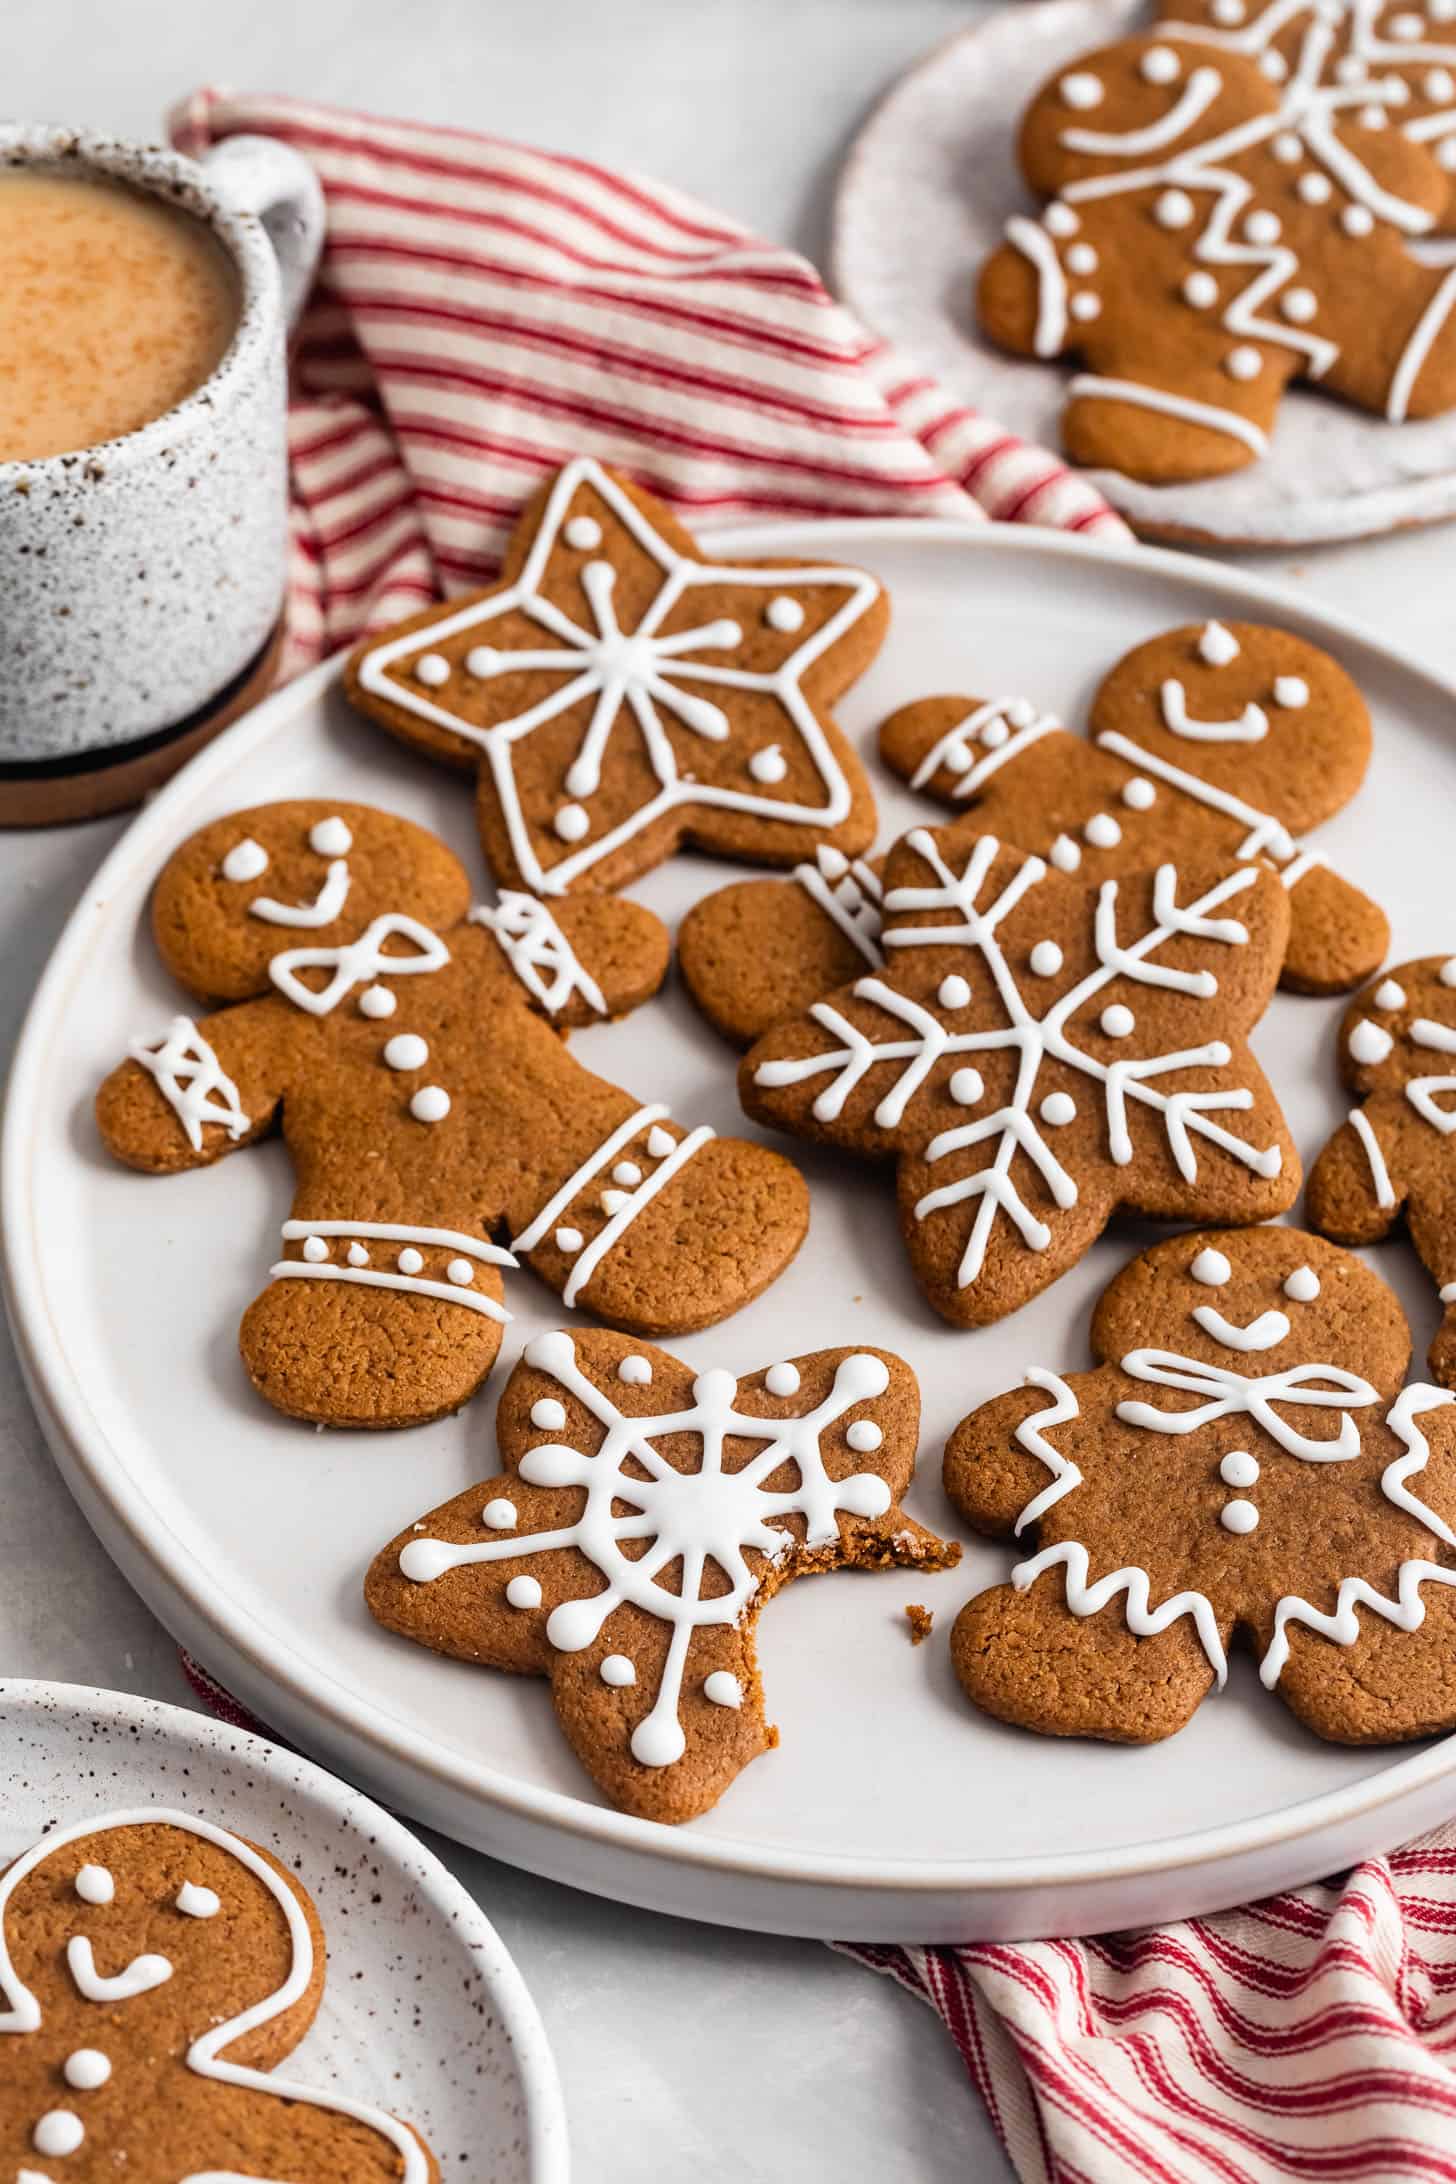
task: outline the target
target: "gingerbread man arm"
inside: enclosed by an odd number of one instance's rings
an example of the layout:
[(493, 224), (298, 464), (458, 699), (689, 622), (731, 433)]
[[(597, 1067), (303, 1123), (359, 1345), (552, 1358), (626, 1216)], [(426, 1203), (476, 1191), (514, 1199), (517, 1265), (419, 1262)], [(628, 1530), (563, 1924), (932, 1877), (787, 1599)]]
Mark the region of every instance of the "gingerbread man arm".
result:
[(993, 1538), (1016, 1537), (1023, 1515), (1058, 1477), (1066, 1475), (1082, 1418), (1075, 1391), (1086, 1374), (1064, 1381), (1054, 1374), (1037, 1371), (1029, 1374), (1025, 1384), (979, 1406), (958, 1424), (946, 1445), (943, 1474), (946, 1491), (954, 1506), (975, 1530)]
[(745, 1048), (777, 1024), (884, 960), (879, 943), (881, 859), (847, 861), (835, 851), (820, 849), (814, 861), (797, 868), (791, 881), (765, 880), (736, 883), (700, 899), (687, 914), (678, 932), (678, 956), (684, 980), (696, 1005), (722, 1035)]
[(480, 905), (470, 913), (471, 920), (491, 933), (534, 1009), (560, 1028), (577, 1028), (629, 1014), (660, 989), (670, 963), (671, 941), (666, 926), (641, 905), (614, 897), (586, 897), (550, 905), (528, 894), (505, 889), (495, 905)]
[(1379, 1096), (1355, 1107), (1321, 1150), (1308, 1178), (1306, 1200), (1308, 1215), (1316, 1229), (1338, 1242), (1355, 1245), (1374, 1243), (1386, 1237), (1399, 1221), (1407, 1200), (1408, 1189), (1399, 1152), (1405, 1123), (1396, 1098)]
[(1347, 991), (1370, 976), (1380, 965), (1389, 947), (1390, 927), (1385, 913), (1369, 896), (1322, 861), (1312, 861), (1286, 879), (1291, 913), (1290, 930), (1280, 982), (1283, 989), (1311, 995), (1330, 995)]
[(133, 1041), (130, 1057), (111, 1072), (97, 1092), (96, 1117), (107, 1150), (128, 1166), (150, 1173), (173, 1173), (210, 1164), (267, 1134), (276, 1120), (291, 1063), (287, 1019), (281, 1004), (271, 997), (228, 1008), (197, 1022), (179, 1014), (158, 1037)]

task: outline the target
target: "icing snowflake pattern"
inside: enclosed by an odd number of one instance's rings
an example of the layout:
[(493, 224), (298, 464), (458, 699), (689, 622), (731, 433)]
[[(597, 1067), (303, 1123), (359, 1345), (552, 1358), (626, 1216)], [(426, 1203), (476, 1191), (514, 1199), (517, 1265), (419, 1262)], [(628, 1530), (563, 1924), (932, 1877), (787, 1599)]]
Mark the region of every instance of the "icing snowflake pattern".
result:
[[(815, 1004), (808, 1014), (836, 1043), (812, 1055), (758, 1062), (755, 1082), (772, 1089), (828, 1078), (812, 1105), (815, 1119), (833, 1122), (870, 1073), (892, 1071), (873, 1112), (876, 1127), (900, 1129), (918, 1092), (943, 1059), (1009, 1051), (1016, 1059), (1010, 1102), (936, 1135), (918, 1149), (931, 1169), (990, 1144), (995, 1157), (927, 1192), (913, 1206), (917, 1222), (942, 1208), (979, 1200), (955, 1279), (961, 1289), (977, 1281), (998, 1216), (1012, 1224), (1031, 1251), (1047, 1250), (1052, 1228), (1026, 1204), (1015, 1172), (1018, 1156), (1036, 1171), (1056, 1209), (1078, 1204), (1079, 1183), (1054, 1150), (1047, 1131), (1066, 1125), (1075, 1111), (1065, 1092), (1054, 1091), (1038, 1106), (1044, 1064), (1061, 1063), (1089, 1081), (1103, 1105), (1110, 1158), (1121, 1168), (1134, 1160), (1133, 1117), (1140, 1111), (1158, 1123), (1180, 1175), (1191, 1183), (1199, 1173), (1199, 1143), (1216, 1147), (1263, 1178), (1280, 1174), (1281, 1147), (1250, 1145), (1217, 1118), (1253, 1106), (1253, 1093), (1238, 1083), (1188, 1090), (1167, 1083), (1184, 1070), (1226, 1069), (1233, 1052), (1221, 1038), (1164, 1054), (1105, 1060), (1084, 1046), (1074, 1023), (1116, 979), (1203, 1000), (1218, 991), (1214, 972), (1159, 963), (1158, 951), (1175, 938), (1196, 938), (1214, 951), (1246, 944), (1249, 931), (1235, 918), (1217, 915), (1256, 883), (1252, 869), (1231, 871), (1187, 905), (1180, 905), (1175, 867), (1160, 866), (1153, 882), (1153, 923), (1130, 941), (1118, 934), (1119, 882), (1110, 879), (1097, 891), (1092, 934), (1097, 966), (1042, 1007), (1015, 973), (998, 934), (1010, 914), (1048, 875), (1041, 858), (1025, 857), (984, 907), (980, 901), (1002, 845), (991, 835), (977, 838), (958, 873), (930, 831), (918, 828), (905, 839), (933, 876), (933, 885), (892, 887), (885, 896), (885, 912), (899, 919), (883, 935), (886, 951), (926, 945), (973, 949), (1005, 1021), (957, 1031), (947, 1020), (971, 1002), (971, 987), (955, 973), (943, 981), (934, 1008), (897, 989), (891, 976), (860, 979), (852, 994), (883, 1014), (885, 1030), (872, 1034), (851, 1023), (831, 1000)], [(1133, 1013), (1117, 1001), (1102, 1011), (1101, 1030), (1111, 1037), (1133, 1031)], [(1061, 950), (1044, 941), (1030, 955), (1033, 974), (1061, 967)], [(956, 922), (923, 925), (905, 922), (908, 913), (954, 912)], [(974, 1107), (980, 1092), (973, 1065), (963, 1089)]]
[[(771, 568), (699, 561), (672, 545), (608, 472), (588, 457), (561, 470), (516, 581), (414, 631), (368, 648), (359, 667), (360, 689), (477, 746), (485, 756), (520, 874), (535, 893), (555, 896), (653, 821), (678, 807), (699, 806), (832, 830), (851, 812), (849, 782), (802, 687), (804, 674), (860, 620), (880, 594), (872, 578), (846, 568)], [(777, 698), (789, 733), (807, 754), (823, 794), (816, 805), (768, 793), (787, 771), (778, 745), (742, 754), (748, 786), (697, 778), (673, 731), (707, 747), (731, 744), (735, 731), (722, 699), (737, 690)], [(617, 571), (606, 557), (587, 560), (579, 571), (586, 616), (579, 620), (546, 595), (545, 579), (561, 550), (602, 545), (601, 525), (569, 511), (582, 486), (589, 486), (660, 576), (659, 586), (632, 627), (625, 627), (617, 603)], [(551, 826), (564, 853), (543, 866), (516, 774), (517, 754), (535, 732), (577, 706), (591, 711), (564, 774)], [(666, 626), (681, 602), (727, 584), (763, 594), (766, 626), (790, 634), (810, 619), (804, 639), (769, 673), (736, 664), (746, 634), (738, 621), (719, 615), (682, 628)], [(646, 757), (656, 788), (634, 811), (589, 839), (607, 748), (621, 734), (632, 734)], [(484, 728), (448, 705), (447, 683), (459, 675), (478, 690), (506, 676), (527, 686), (524, 703)], [(491, 643), (493, 625), (519, 613), (540, 633), (540, 644)], [(838, 603), (826, 620), (806, 618), (803, 602), (826, 589)], [(435, 648), (467, 633), (473, 642), (456, 668)]]

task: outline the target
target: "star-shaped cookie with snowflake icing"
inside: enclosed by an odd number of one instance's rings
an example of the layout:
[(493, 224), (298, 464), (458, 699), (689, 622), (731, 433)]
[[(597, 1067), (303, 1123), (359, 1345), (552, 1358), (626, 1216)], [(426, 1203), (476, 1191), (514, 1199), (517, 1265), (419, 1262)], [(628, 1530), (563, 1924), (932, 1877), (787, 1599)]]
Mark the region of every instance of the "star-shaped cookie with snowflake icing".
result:
[(674, 1823), (707, 1811), (743, 1767), (775, 1744), (753, 1650), (756, 1618), (770, 1597), (794, 1576), (843, 1567), (940, 1569), (957, 1563), (960, 1551), (914, 1523), (898, 1506), (915, 1469), (919, 1394), (912, 1370), (892, 1353), (866, 1349), (820, 1350), (738, 1378), (722, 1367), (696, 1372), (663, 1350), (604, 1331), (543, 1334), (529, 1345), (500, 1398), (496, 1433), (505, 1471), (427, 1514), (383, 1549), (366, 1578), (366, 1602), (379, 1623), (432, 1649), (486, 1667), (549, 1677), (557, 1717), (577, 1756), (612, 1802), (638, 1816)]
[(896, 1158), (900, 1220), (914, 1271), (932, 1305), (953, 1324), (986, 1325), (1026, 1302), (1079, 1260), (1118, 1209), (1164, 1219), (1256, 1223), (1288, 1209), (1299, 1191), (1300, 1165), (1278, 1104), (1246, 1041), (1277, 981), (1289, 924), (1288, 899), (1275, 874), (1257, 865), (1162, 867), (1087, 885), (988, 835), (916, 828), (892, 848), (884, 873), (883, 972), (872, 972), (772, 1029), (743, 1058), (739, 1097), (753, 1119), (875, 1159)]
[(346, 693), (362, 711), (425, 755), (478, 774), (478, 819), (485, 852), (498, 881), (548, 897), (618, 888), (685, 843), (771, 865), (793, 866), (824, 842), (853, 857), (873, 841), (876, 809), (866, 773), (828, 708), (873, 659), (888, 625), (888, 600), (872, 576), (838, 565), (708, 560), (671, 514), (633, 484), (588, 458), (567, 464), (525, 508), (495, 587), (433, 608), (357, 648), (346, 669)]

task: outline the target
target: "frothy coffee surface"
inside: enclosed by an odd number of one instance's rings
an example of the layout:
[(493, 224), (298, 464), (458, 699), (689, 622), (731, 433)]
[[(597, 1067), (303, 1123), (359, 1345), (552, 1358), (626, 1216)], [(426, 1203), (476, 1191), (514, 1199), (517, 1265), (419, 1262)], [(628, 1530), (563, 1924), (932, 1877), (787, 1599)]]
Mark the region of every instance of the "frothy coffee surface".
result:
[(31, 459), (80, 450), (136, 430), (174, 406), (211, 374), (231, 341), (240, 309), (232, 262), (201, 221), (125, 185), (43, 171), (0, 173), (0, 460)]

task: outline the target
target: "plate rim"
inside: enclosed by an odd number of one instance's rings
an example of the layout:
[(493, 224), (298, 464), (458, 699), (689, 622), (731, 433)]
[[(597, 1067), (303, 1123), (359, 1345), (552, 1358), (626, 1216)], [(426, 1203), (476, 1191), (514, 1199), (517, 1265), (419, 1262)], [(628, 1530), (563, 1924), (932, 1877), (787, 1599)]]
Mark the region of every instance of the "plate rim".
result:
[[(295, 1713), (375, 1752), (396, 1775), (427, 1776), (442, 1792), (605, 1850), (693, 1871), (850, 1897), (852, 1891), (889, 1892), (909, 1906), (917, 1897), (996, 1898), (1136, 1881), (1221, 1866), (1378, 1816), (1380, 1810), (1456, 1773), (1456, 1732), (1353, 1783), (1250, 1817), (1096, 1853), (1061, 1852), (1008, 1859), (897, 1859), (783, 1847), (665, 1827), (551, 1788), (527, 1784), (399, 1729), (365, 1692), (351, 1691), (335, 1672), (292, 1660), (286, 1645), (175, 1540), (170, 1561), (156, 1541), (171, 1538), (170, 1526), (109, 1450), (108, 1437), (43, 1305), (32, 1244), (28, 1151), (38, 1104), (45, 1095), (43, 1052), (113, 893), (140, 865), (149, 883), (178, 834), (172, 814), (230, 774), (342, 675), (345, 654), (337, 654), (283, 686), (188, 763), (131, 824), (105, 858), (69, 916), (31, 999), (16, 1045), (0, 1128), (0, 1272), (13, 1335), (44, 1437), (82, 1512), (93, 1522), (72, 1470), (126, 1533), (133, 1555), (216, 1641), (219, 1655), (236, 1656)], [(797, 554), (806, 538), (835, 540), (836, 557), (892, 539), (980, 553), (1128, 568), (1206, 592), (1306, 631), (1333, 649), (1362, 646), (1386, 669), (1422, 682), (1433, 700), (1456, 709), (1456, 683), (1353, 617), (1340, 615), (1279, 583), (1188, 554), (1131, 541), (1107, 542), (1045, 528), (927, 518), (846, 517), (739, 526), (708, 534), (713, 553)], [(509, 1846), (493, 1852), (527, 1866)]]
[[(286, 1764), (326, 1806), (341, 1814), (352, 1807), (354, 1822), (366, 1821), (382, 1856), (398, 1869), (407, 1857), (413, 1891), (423, 1894), (475, 1957), (511, 2051), (518, 2058), (530, 2184), (570, 2184), (569, 2138), (560, 2077), (541, 2016), (513, 1956), (478, 1900), (417, 1835), (364, 1791), (343, 1781), (308, 1755), (288, 1747)], [(91, 1722), (99, 1717), (123, 1730), (161, 1730), (171, 1745), (225, 1758), (240, 1758), (266, 1776), (275, 1775), (284, 1749), (262, 1735), (207, 1714), (142, 1694), (43, 1678), (0, 1676), (0, 1708), (36, 1717), (60, 1714)]]

